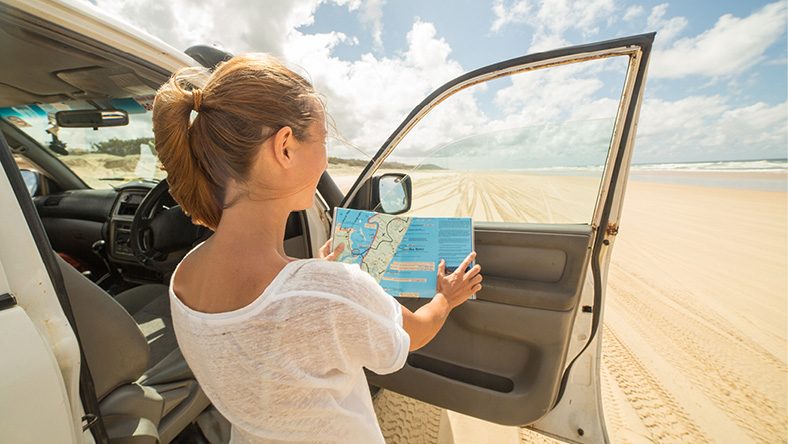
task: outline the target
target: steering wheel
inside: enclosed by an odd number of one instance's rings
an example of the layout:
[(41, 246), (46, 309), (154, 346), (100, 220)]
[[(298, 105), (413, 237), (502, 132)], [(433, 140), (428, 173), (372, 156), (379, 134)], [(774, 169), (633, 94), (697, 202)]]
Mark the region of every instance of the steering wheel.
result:
[(192, 224), (190, 217), (186, 215), (179, 205), (168, 207), (164, 204), (164, 200), (169, 197), (169, 186), (166, 180), (162, 180), (149, 192), (139, 205), (131, 225), (130, 246), (136, 259), (147, 268), (159, 272), (172, 271), (189, 250), (212, 234), (208, 228)]

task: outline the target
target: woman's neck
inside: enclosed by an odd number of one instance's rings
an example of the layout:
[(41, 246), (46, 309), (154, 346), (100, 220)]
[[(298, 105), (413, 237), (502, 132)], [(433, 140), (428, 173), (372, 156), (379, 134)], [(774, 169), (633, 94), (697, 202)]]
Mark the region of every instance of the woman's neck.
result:
[(235, 203), (223, 211), (220, 222), (213, 236), (214, 242), (226, 245), (235, 245), (246, 251), (252, 249), (255, 253), (266, 256), (278, 256), (287, 261), (293, 260), (284, 253), (284, 239), (287, 220), (291, 211), (287, 203), (279, 200), (252, 201), (248, 199), (244, 199)]

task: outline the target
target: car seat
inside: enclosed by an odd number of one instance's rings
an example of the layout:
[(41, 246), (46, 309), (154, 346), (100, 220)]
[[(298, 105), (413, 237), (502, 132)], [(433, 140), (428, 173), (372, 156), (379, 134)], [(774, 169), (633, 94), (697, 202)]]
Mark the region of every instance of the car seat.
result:
[(93, 378), (100, 409), (111, 444), (167, 444), (210, 405), (179, 350), (172, 327), (167, 286), (161, 285), (143, 285), (123, 292), (113, 298), (58, 256), (58, 260), (81, 340), (84, 354)]

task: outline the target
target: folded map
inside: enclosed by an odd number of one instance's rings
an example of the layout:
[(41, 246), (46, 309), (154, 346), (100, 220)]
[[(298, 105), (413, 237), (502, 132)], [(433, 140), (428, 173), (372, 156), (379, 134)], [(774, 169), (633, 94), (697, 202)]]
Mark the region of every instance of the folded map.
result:
[(438, 264), (441, 259), (445, 259), (447, 274), (455, 270), (473, 249), (473, 233), (471, 218), (421, 217), (405, 217), (352, 209), (335, 208), (332, 235), (332, 250), (344, 243), (344, 250), (335, 260), (340, 262), (357, 264), (374, 278), (391, 296), (433, 298), (436, 290)]

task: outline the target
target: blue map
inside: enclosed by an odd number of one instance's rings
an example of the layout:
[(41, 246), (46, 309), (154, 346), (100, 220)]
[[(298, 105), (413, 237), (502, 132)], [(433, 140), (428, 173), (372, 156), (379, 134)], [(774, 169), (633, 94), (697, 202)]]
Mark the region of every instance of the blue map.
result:
[(456, 269), (473, 249), (473, 237), (472, 222), (470, 218), (443, 218), (405, 217), (352, 209), (336, 208), (334, 218), (332, 250), (344, 243), (344, 249), (336, 261), (357, 264), (374, 278), (391, 296), (433, 298), (436, 291), (438, 264), (441, 258), (446, 261), (447, 273)]

